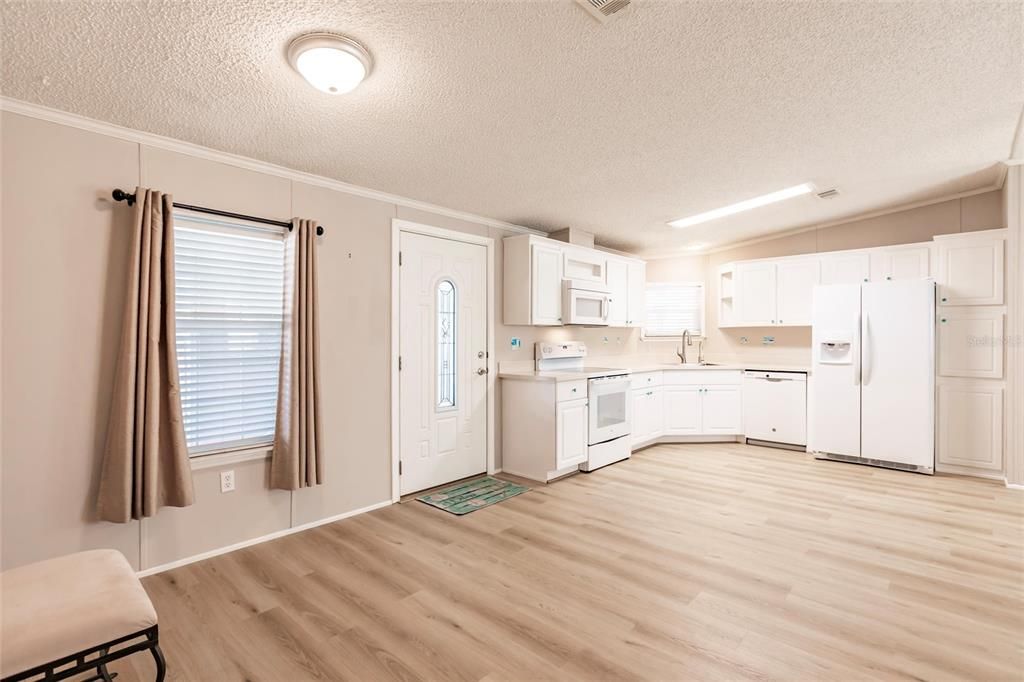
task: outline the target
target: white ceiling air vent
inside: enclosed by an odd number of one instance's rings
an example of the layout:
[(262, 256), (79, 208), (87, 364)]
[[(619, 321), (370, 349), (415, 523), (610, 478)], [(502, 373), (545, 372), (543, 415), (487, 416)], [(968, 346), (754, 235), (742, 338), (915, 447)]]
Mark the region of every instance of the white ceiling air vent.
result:
[(835, 197), (839, 195), (839, 190), (835, 188), (831, 188), (818, 193), (817, 192), (817, 197), (823, 199), (830, 199)]
[(602, 24), (606, 23), (610, 20), (612, 16), (624, 9), (630, 4), (631, 0), (576, 0), (577, 3)]

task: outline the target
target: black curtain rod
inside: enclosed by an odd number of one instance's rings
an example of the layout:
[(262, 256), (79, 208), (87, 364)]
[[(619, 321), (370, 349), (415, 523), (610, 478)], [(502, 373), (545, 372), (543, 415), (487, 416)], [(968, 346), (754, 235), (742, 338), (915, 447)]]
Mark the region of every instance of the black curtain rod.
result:
[[(175, 202), (174, 207), (192, 211), (224, 217), (238, 219), (287, 228), (290, 232), (293, 227), (291, 222), (281, 221), (236, 213)], [(136, 195), (127, 193), (120, 189), (113, 189), (112, 198), (116, 201), (126, 201), (130, 207), (135, 203)], [(324, 226), (318, 226), (316, 232), (319, 237), (325, 234)]]

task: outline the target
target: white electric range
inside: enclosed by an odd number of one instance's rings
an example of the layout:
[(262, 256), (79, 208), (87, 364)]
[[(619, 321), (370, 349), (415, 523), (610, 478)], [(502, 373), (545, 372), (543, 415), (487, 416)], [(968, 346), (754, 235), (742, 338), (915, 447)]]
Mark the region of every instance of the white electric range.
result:
[(577, 373), (588, 381), (588, 400), (589, 422), (587, 446), (587, 460), (579, 466), (580, 470), (588, 472), (609, 464), (629, 458), (631, 453), (630, 435), (631, 429), (630, 370), (621, 368), (600, 368), (584, 366), (588, 348), (583, 342), (567, 341), (563, 342), (536, 342), (535, 347), (535, 363), (537, 371), (556, 371), (564, 373)]

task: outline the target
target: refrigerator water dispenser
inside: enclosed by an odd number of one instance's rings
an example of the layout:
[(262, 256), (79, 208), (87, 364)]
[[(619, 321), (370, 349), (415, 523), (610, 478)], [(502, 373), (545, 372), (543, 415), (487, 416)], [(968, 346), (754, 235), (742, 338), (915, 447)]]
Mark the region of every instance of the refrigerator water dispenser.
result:
[(822, 334), (818, 344), (819, 362), (825, 364), (852, 364), (854, 360), (853, 353), (853, 334), (849, 332), (829, 332)]

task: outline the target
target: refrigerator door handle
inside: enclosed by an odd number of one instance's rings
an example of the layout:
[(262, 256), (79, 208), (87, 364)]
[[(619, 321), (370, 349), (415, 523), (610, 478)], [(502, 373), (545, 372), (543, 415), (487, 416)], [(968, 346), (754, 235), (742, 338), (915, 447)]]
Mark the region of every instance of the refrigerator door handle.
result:
[(870, 383), (872, 370), (871, 356), (870, 323), (868, 314), (864, 312), (863, 319), (862, 348), (862, 382), (865, 386)]
[[(854, 365), (853, 380), (855, 386), (859, 386), (861, 382), (861, 373), (862, 369), (861, 364), (861, 354), (860, 349), (858, 346), (855, 350), (851, 348), (851, 353), (853, 353), (855, 366)], [(862, 325), (861, 317), (858, 315), (856, 328), (859, 336)]]

